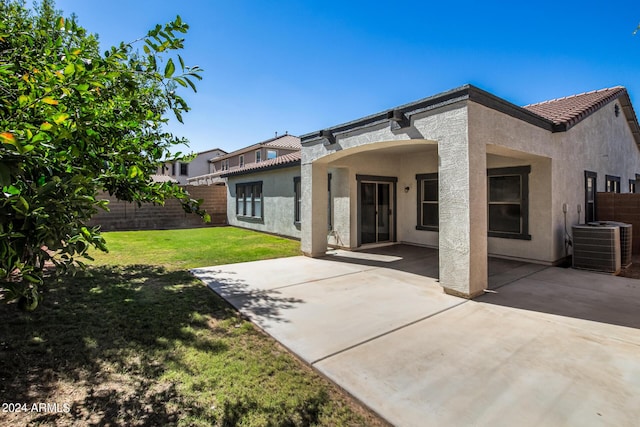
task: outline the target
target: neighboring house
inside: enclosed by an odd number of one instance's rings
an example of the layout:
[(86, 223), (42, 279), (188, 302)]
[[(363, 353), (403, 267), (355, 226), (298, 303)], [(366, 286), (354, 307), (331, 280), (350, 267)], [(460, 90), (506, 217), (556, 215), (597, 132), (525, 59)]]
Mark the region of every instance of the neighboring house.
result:
[(242, 168), (237, 168), (222, 175), (227, 181), (227, 210), (228, 224), (241, 227), (293, 237), (300, 238), (300, 161), (301, 155), (300, 150), (258, 163), (253, 163)]
[(156, 176), (156, 177), (163, 176), (171, 178), (180, 184), (186, 184), (189, 178), (206, 174), (212, 172), (210, 160), (217, 157), (222, 156), (227, 154), (227, 152), (218, 148), (212, 149), (197, 153), (194, 159), (189, 162), (179, 162), (167, 163), (160, 167)]
[(521, 107), (470, 85), (465, 86), (386, 111), (302, 136), (301, 159), (227, 172), (229, 223), (300, 238), (303, 254), (322, 257), (328, 245), (350, 249), (387, 242), (401, 242), (439, 248), (439, 281), (447, 293), (471, 298), (482, 293), (488, 284), (487, 256), (494, 256), (552, 265), (562, 261), (569, 255), (567, 241), (572, 225), (595, 219), (595, 191), (636, 191), (636, 174), (640, 174), (640, 128), (626, 89), (620, 86)]
[(284, 135), (278, 136), (226, 154), (210, 159), (210, 170), (205, 174), (197, 175), (191, 175), (187, 183), (194, 185), (201, 185), (224, 184), (223, 175), (233, 171), (241, 170), (254, 164), (259, 164), (292, 153), (299, 152), (301, 148), (300, 139), (287, 133)]

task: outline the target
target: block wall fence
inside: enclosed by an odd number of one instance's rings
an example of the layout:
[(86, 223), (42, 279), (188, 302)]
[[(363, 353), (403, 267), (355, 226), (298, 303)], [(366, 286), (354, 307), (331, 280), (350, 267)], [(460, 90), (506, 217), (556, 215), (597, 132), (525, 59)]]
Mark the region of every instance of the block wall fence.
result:
[(191, 228), (227, 225), (227, 219), (226, 186), (222, 185), (204, 186), (191, 186), (183, 186), (193, 199), (203, 199), (202, 207), (211, 215), (211, 223), (205, 224), (198, 215), (185, 213), (179, 202), (173, 199), (167, 200), (164, 206), (148, 204), (144, 204), (140, 207), (134, 203), (119, 201), (107, 194), (103, 194), (99, 198), (109, 200), (109, 212), (101, 211), (91, 219), (90, 226), (100, 225), (103, 231), (143, 230)]

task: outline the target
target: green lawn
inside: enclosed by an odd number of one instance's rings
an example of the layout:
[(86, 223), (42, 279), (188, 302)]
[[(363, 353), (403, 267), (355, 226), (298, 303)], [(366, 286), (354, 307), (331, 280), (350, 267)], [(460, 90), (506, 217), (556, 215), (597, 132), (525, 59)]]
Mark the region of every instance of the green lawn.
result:
[[(28, 412), (0, 412), (0, 425), (144, 425), (225, 426), (380, 425), (380, 421), (345, 396), (332, 384), (301, 363), (274, 341), (241, 318), (238, 313), (184, 269), (192, 267), (293, 255), (298, 254), (299, 242), (228, 227), (152, 232), (104, 233), (112, 252), (97, 255), (95, 264), (85, 273), (46, 282), (45, 300), (34, 313), (22, 313), (13, 305), (0, 304), (0, 402), (24, 404)], [(31, 410), (38, 403), (57, 404), (46, 410)]]
[(103, 233), (110, 251), (106, 254), (98, 251), (91, 252), (96, 265), (129, 265), (133, 264), (160, 265), (171, 270), (192, 268), (298, 255), (300, 254), (300, 245), (298, 241), (231, 227), (216, 227), (179, 230), (168, 230), (117, 232)]

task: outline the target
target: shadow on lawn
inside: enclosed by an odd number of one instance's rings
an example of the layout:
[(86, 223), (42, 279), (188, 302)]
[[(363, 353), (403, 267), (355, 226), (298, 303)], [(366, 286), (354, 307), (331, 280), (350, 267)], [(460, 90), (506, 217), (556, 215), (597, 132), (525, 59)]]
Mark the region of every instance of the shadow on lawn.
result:
[[(126, 267), (97, 267), (75, 277), (65, 277), (47, 284), (43, 303), (34, 313), (22, 313), (13, 305), (0, 304), (0, 403), (57, 403), (59, 412), (0, 414), (0, 424), (24, 425), (26, 420), (37, 423), (53, 423), (57, 420), (81, 424), (100, 425), (160, 425), (176, 423), (181, 407), (175, 383), (159, 381), (168, 362), (178, 366), (183, 362), (174, 357), (174, 347), (190, 347), (208, 352), (225, 352), (228, 348), (224, 338), (229, 332), (211, 325), (221, 321), (237, 318), (237, 313), (187, 272), (168, 272), (161, 268), (150, 266), (130, 266)], [(64, 413), (64, 404), (70, 405), (68, 413)], [(215, 330), (215, 334), (205, 333), (204, 329)], [(179, 369), (188, 370), (183, 364)]]

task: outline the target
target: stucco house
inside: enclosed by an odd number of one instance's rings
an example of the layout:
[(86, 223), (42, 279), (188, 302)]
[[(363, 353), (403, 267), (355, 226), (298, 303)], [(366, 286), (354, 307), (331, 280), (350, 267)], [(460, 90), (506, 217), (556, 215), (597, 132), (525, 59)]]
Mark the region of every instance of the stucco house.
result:
[(223, 175), (235, 171), (253, 167), (253, 165), (269, 161), (285, 155), (300, 151), (301, 147), (300, 140), (297, 136), (287, 134), (281, 135), (276, 135), (272, 138), (266, 140), (210, 159), (209, 172), (198, 175), (193, 175), (186, 181), (192, 185), (205, 185), (224, 184)]
[(178, 162), (166, 163), (159, 167), (157, 173), (154, 177), (154, 181), (161, 182), (169, 180), (183, 185), (188, 183), (189, 178), (211, 173), (211, 159), (228, 154), (227, 152), (219, 148), (215, 148), (197, 153), (193, 159), (189, 162)]
[(418, 101), (302, 136), (301, 155), (251, 169), (246, 167), (227, 174), (229, 223), (299, 238), (304, 255), (322, 256), (329, 246), (351, 249), (394, 241), (439, 248), (439, 280), (446, 293), (471, 298), (482, 293), (488, 284), (487, 256), (501, 257), (551, 265), (561, 262), (572, 252), (569, 244), (571, 225), (595, 219), (595, 191), (635, 192), (637, 175), (640, 171), (640, 128), (625, 87), (615, 87), (520, 107), (469, 84)]

